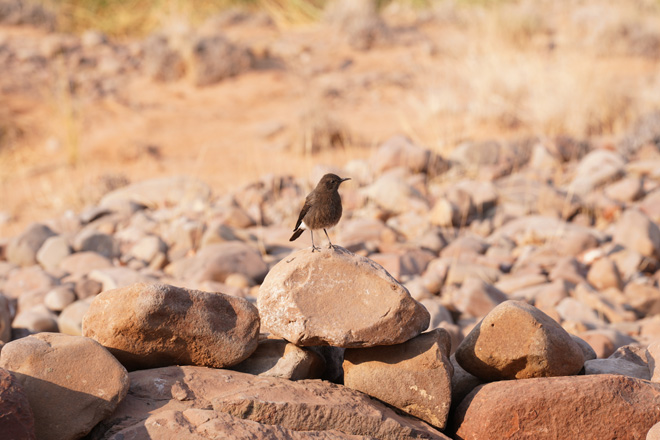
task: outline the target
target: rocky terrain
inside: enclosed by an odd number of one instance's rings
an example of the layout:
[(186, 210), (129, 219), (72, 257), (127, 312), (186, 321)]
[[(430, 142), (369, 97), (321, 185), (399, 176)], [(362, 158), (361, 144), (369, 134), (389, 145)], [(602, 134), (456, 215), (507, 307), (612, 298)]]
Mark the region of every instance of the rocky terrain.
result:
[[(444, 158), (402, 137), (389, 138), (368, 160), (356, 160), (332, 171), (354, 179), (341, 188), (346, 214), (331, 234), (339, 247), (311, 253), (309, 233), (294, 243), (287, 241), (305, 195), (328, 167), (318, 166), (312, 181), (272, 176), (219, 196), (195, 178), (164, 178), (136, 183), (105, 194), (97, 207), (33, 225), (3, 243), (0, 266), (2, 406), (7, 414), (3, 427), (21, 438), (72, 439), (260, 437), (267, 438), (656, 438), (648, 431), (659, 421), (660, 381), (656, 365), (660, 336), (660, 227), (660, 148), (638, 129), (635, 144), (585, 145), (574, 143), (534, 143), (516, 148), (489, 143), (466, 143)], [(476, 179), (464, 177), (474, 165), (482, 171)]]
[[(264, 46), (259, 38), (225, 38), (222, 28), (253, 36), (273, 32), (274, 24), (264, 15), (231, 12), (188, 34), (153, 33), (138, 44), (112, 42), (96, 31), (77, 36), (53, 32), (48, 12), (19, 1), (0, 1), (0, 22), (12, 25), (0, 41), (1, 89), (12, 107), (20, 99), (36, 99), (38, 84), (50, 83), (58, 62), (69, 70), (67, 95), (94, 102), (122, 102), (148, 114), (163, 103), (136, 98), (157, 90), (173, 103), (178, 92), (191, 112), (174, 124), (166, 118), (146, 121), (137, 131), (158, 144), (140, 143), (136, 155), (115, 162), (126, 150), (71, 149), (61, 182), (71, 180), (86, 206), (57, 210), (30, 223), (15, 205), (37, 201), (21, 192), (21, 174), (11, 161), (2, 162), (4, 222), (17, 232), (0, 236), (0, 437), (10, 439), (211, 439), (215, 438), (360, 439), (660, 439), (660, 256), (660, 112), (643, 111), (617, 130), (596, 130), (590, 121), (580, 136), (552, 133), (511, 137), (494, 130), (470, 140), (454, 140), (449, 148), (432, 148), (395, 126), (387, 116), (377, 123), (355, 111), (349, 130), (325, 113), (289, 126), (263, 116), (277, 106), (269, 101), (251, 116), (259, 121), (257, 141), (246, 134), (244, 121), (219, 118), (228, 140), (268, 143), (270, 147), (252, 151), (259, 177), (245, 177), (246, 144), (206, 146), (223, 154), (209, 166), (203, 153), (187, 153), (166, 143), (173, 132), (197, 149), (204, 130), (216, 136), (218, 126), (206, 127), (214, 101), (246, 86), (260, 74), (286, 78), (295, 62), (307, 80), (294, 87), (301, 96), (309, 83), (322, 82), (326, 103), (348, 95), (362, 111), (393, 103), (383, 97), (414, 79), (415, 64), (400, 67), (411, 76), (387, 74), (337, 76), (337, 57), (324, 61), (328, 44), (312, 32), (308, 47), (288, 35)], [(378, 51), (426, 53), (432, 58), (450, 46), (424, 46), (416, 32), (382, 19), (371, 7), (355, 22), (338, 8), (324, 18), (341, 36), (343, 55)], [(327, 171), (352, 179), (340, 187), (345, 215), (329, 233), (336, 247), (311, 253), (310, 233), (288, 241), (306, 195)], [(639, 28), (611, 47), (612, 53), (637, 59), (639, 72), (657, 61), (653, 35)], [(378, 133), (375, 146), (349, 154), (361, 124), (361, 135)], [(514, 132), (526, 118), (508, 109), (495, 118)], [(125, 120), (99, 118), (102, 135), (126, 129)], [(83, 173), (107, 171), (105, 184), (88, 188)], [(450, 13), (415, 14), (418, 29)], [(31, 152), (29, 142), (0, 150), (0, 159), (15, 158), (20, 145)], [(552, 33), (538, 32), (529, 44), (545, 46)], [(218, 166), (236, 179), (209, 182), (205, 177), (219, 178)], [(468, 17), (453, 18), (449, 26), (470, 28)], [(239, 108), (255, 104), (244, 96), (231, 102)], [(22, 21), (41, 26), (37, 37)], [(365, 88), (374, 93), (371, 101), (358, 93)], [(91, 120), (105, 113), (91, 106)], [(88, 127), (86, 142), (100, 134)], [(189, 168), (190, 155), (202, 165)]]

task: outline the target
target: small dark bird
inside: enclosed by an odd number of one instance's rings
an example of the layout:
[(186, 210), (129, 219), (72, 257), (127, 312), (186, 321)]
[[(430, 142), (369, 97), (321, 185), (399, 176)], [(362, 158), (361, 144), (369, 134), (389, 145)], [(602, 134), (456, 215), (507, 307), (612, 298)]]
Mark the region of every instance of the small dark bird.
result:
[(305, 202), (295, 226), (293, 235), (291, 236), (290, 241), (296, 240), (305, 230), (309, 229), (311, 233), (312, 243), (312, 252), (321, 249), (314, 245), (313, 232), (315, 230), (323, 229), (329, 242), (329, 248), (334, 248), (327, 233), (326, 228), (332, 227), (338, 223), (342, 215), (342, 207), (341, 198), (338, 192), (338, 188), (343, 181), (350, 180), (350, 178), (341, 178), (334, 174), (329, 173), (323, 176), (314, 190), (307, 195)]

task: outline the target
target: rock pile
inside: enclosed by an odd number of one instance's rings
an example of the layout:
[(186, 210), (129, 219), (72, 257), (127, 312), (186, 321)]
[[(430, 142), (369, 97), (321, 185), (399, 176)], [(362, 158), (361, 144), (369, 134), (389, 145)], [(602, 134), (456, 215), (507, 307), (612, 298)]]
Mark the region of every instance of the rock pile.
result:
[[(384, 143), (371, 159), (351, 161), (339, 174), (354, 177), (342, 191), (345, 213), (332, 238), (343, 246), (310, 253), (308, 236), (292, 244), (287, 239), (310, 183), (287, 177), (268, 177), (219, 197), (194, 178), (160, 179), (131, 185), (108, 193), (96, 207), (28, 227), (17, 236), (0, 240), (0, 390), (3, 429), (26, 438), (213, 438), (224, 435), (281, 438), (533, 438), (579, 437), (586, 432), (598, 438), (642, 438), (660, 418), (660, 342), (660, 211), (660, 150), (653, 142), (622, 148), (547, 141), (517, 144), (516, 156), (497, 142), (465, 144), (444, 158), (399, 136)], [(318, 166), (312, 179), (331, 170)], [(469, 174), (474, 163), (479, 163), (479, 175)]]

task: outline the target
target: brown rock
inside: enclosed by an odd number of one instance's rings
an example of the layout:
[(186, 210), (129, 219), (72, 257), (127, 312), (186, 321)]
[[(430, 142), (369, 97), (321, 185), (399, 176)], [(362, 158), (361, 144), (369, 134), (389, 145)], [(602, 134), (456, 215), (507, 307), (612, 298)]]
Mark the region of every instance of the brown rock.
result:
[(460, 289), (454, 292), (452, 296), (454, 306), (461, 312), (469, 316), (478, 317), (483, 317), (495, 307), (508, 299), (506, 295), (494, 286), (474, 277), (467, 277), (463, 283)]
[(5, 251), (7, 261), (22, 266), (29, 266), (37, 264), (36, 256), (39, 249), (48, 238), (57, 235), (48, 226), (36, 223), (31, 225), (19, 235), (11, 239), (8, 243)]
[(245, 360), (230, 369), (237, 371), (267, 377), (277, 377), (291, 380), (312, 379), (321, 378), (325, 365), (324, 359), (316, 353), (280, 339), (266, 339), (259, 342), (256, 350)]
[(506, 301), (495, 308), (468, 334), (456, 351), (456, 358), (463, 368), (472, 374), (484, 380), (516, 379), (577, 374), (583, 366), (584, 358), (582, 351), (578, 345), (559, 324), (534, 307), (520, 301)]
[(76, 336), (82, 336), (82, 324), (83, 318), (87, 311), (89, 310), (93, 297), (91, 297), (73, 302), (64, 309), (57, 318), (57, 324), (60, 332), (66, 334)]
[(616, 224), (612, 240), (613, 242), (637, 251), (644, 256), (660, 259), (660, 229), (657, 224), (653, 223), (647, 216), (640, 211), (635, 209), (626, 209)]
[(343, 248), (336, 246), (334, 250), (324, 249), (320, 252), (312, 252), (307, 249), (295, 252), (272, 268), (259, 290), (258, 304), (263, 324), (273, 334), (299, 345), (333, 345), (343, 347), (363, 347), (398, 344), (413, 338), (428, 327), (430, 317), (425, 308), (410, 297), (409, 293), (380, 266), (368, 259), (351, 253)]
[(127, 267), (109, 267), (111, 268), (96, 269), (88, 274), (89, 278), (100, 283), (102, 287), (102, 291), (110, 290), (128, 286), (139, 283), (150, 284), (156, 284), (158, 281), (155, 277), (143, 274)]
[(56, 315), (51, 312), (42, 304), (41, 304), (19, 312), (15, 317), (12, 323), (12, 327), (14, 328), (14, 337), (21, 337), (32, 333), (47, 332), (57, 332), (58, 330)]
[(179, 279), (185, 279), (197, 282), (201, 282), (207, 280), (224, 282), (227, 276), (234, 273), (241, 273), (258, 283), (262, 281), (267, 272), (268, 268), (258, 251), (243, 242), (233, 241), (232, 242), (220, 243), (209, 245), (200, 250), (195, 256), (174, 262), (166, 268), (166, 272), (170, 273)]
[(71, 286), (62, 285), (55, 288), (47, 293), (44, 298), (44, 304), (49, 310), (57, 312), (61, 311), (76, 300), (76, 296)]
[(64, 236), (58, 235), (56, 236), (52, 236), (45, 240), (44, 242), (37, 252), (36, 257), (37, 262), (46, 270), (52, 270), (58, 267), (62, 259), (71, 254), (71, 249), (68, 242)]
[(32, 267), (20, 268), (9, 273), (7, 280), (2, 289), (5, 296), (11, 299), (16, 299), (28, 292), (35, 291), (47, 292), (51, 288), (58, 284), (56, 279), (47, 273), (38, 266), (30, 266)]
[(591, 285), (600, 290), (612, 287), (619, 289), (622, 289), (623, 285), (620, 273), (615, 263), (610, 259), (606, 258), (602, 258), (595, 261), (592, 265), (587, 274), (587, 279)]
[(78, 252), (65, 257), (60, 263), (60, 268), (72, 275), (79, 277), (86, 275), (96, 269), (108, 268), (113, 266), (111, 261), (107, 258), (95, 252)]
[(647, 348), (647, 355), (649, 371), (651, 376), (651, 381), (653, 382), (660, 383), (660, 340), (654, 340)]
[(638, 177), (627, 177), (609, 185), (604, 190), (604, 194), (610, 199), (621, 202), (631, 202), (641, 198), (644, 194), (642, 180)]
[(647, 432), (657, 421), (660, 414), (657, 409), (660, 402), (660, 385), (620, 375), (591, 375), (587, 376), (541, 378), (490, 383), (477, 388), (461, 402), (454, 414), (452, 420), (456, 433), (456, 438), (467, 439), (512, 438), (533, 438), (537, 440), (579, 438), (610, 439), (643, 439)]
[(660, 440), (660, 422), (659, 422), (654, 425), (651, 428), (647, 433), (646, 438), (646, 440)]
[(110, 415), (127, 393), (129, 385), (128, 375), (124, 367), (99, 344), (87, 338), (50, 333), (42, 333), (13, 341), (5, 345), (0, 353), (0, 367), (12, 372), (23, 386), (34, 413), (37, 438), (41, 440), (58, 440), (77, 439), (87, 434), (96, 424)]
[(650, 316), (660, 314), (660, 288), (650, 285), (631, 282), (624, 287), (624, 294), (626, 298), (626, 302), (643, 316)]
[(8, 371), (4, 369), (0, 369), (0, 431), (3, 439), (14, 440), (35, 440), (35, 422), (33, 412), (24, 389), (18, 380)]
[(129, 369), (146, 368), (179, 364), (207, 365), (218, 368), (234, 365), (247, 358), (256, 348), (259, 329), (259, 318), (256, 308), (244, 299), (221, 294), (184, 289), (166, 285), (153, 285), (138, 284), (105, 292), (96, 296), (83, 320), (83, 335), (94, 339), (107, 348)]
[[(203, 434), (216, 417), (231, 428), (235, 424), (226, 422), (227, 415), (260, 424), (264, 437), (249, 437), (254, 438), (283, 438), (270, 436), (272, 425), (292, 431), (301, 436), (292, 438), (316, 438), (302, 436), (307, 431), (315, 432), (322, 438), (347, 438), (323, 436), (329, 431), (336, 435), (361, 435), (382, 439), (427, 438), (446, 439), (444, 435), (417, 419), (397, 414), (393, 410), (361, 393), (342, 386), (320, 381), (292, 381), (276, 378), (259, 377), (232, 371), (190, 366), (182, 366), (130, 372), (131, 387), (127, 396), (114, 414), (96, 427), (90, 436), (90, 440), (119, 439), (118, 433), (144, 423), (149, 416), (158, 415), (165, 411), (176, 411), (184, 413), (190, 428), (187, 432), (196, 434), (203, 438), (236, 438), (230, 429), (220, 436), (208, 437)], [(157, 438), (182, 438), (171, 435)]]
[(571, 338), (579, 345), (584, 355), (585, 361), (598, 358), (598, 356), (594, 350), (586, 341), (579, 337), (575, 335), (571, 334)]
[(421, 419), (441, 429), (445, 427), (451, 403), (451, 379), (453, 369), (449, 360), (450, 346), (450, 336), (445, 330), (437, 329), (418, 336), (404, 343), (390, 346), (346, 349), (344, 361), (344, 382), (346, 386), (365, 393)]
[(599, 358), (606, 358), (610, 356), (620, 347), (637, 342), (632, 338), (611, 328), (600, 328), (598, 329), (589, 330), (579, 334), (579, 337), (586, 341), (594, 350)]

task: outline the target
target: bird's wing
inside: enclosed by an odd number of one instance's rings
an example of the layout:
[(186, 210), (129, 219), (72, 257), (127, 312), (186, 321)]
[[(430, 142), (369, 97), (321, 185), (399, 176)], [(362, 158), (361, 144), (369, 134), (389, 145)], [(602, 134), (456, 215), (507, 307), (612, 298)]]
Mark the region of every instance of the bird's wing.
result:
[(305, 201), (303, 208), (302, 208), (295, 226), (294, 231), (298, 230), (301, 224), (311, 205), (311, 200), (309, 196), (308, 196)]

